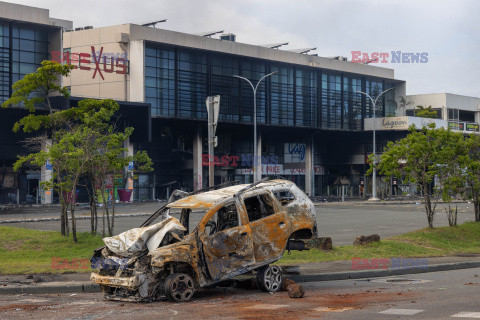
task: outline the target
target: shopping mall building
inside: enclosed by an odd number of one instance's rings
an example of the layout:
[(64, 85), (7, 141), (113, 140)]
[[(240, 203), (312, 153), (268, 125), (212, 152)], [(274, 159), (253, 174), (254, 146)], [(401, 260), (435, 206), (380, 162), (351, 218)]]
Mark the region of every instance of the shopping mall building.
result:
[[(253, 91), (248, 83), (234, 75), (245, 77), (254, 83), (267, 73), (276, 72), (261, 83), (257, 93), (258, 152), (261, 156), (262, 175), (281, 177), (294, 181), (311, 196), (335, 194), (341, 185), (347, 185), (348, 195), (359, 195), (361, 191), (368, 193), (369, 180), (365, 176), (367, 155), (372, 152), (372, 125), (373, 109), (370, 102), (360, 91), (375, 95), (389, 88), (394, 88), (380, 98), (377, 107), (376, 119), (405, 116), (406, 110), (396, 107), (395, 102), (406, 95), (406, 82), (394, 78), (394, 70), (361, 63), (352, 63), (341, 57), (326, 58), (311, 54), (308, 49), (291, 51), (282, 49), (236, 42), (233, 34), (220, 37), (188, 34), (157, 28), (153, 24), (144, 26), (129, 24), (96, 28), (88, 27), (72, 29), (72, 22), (50, 19), (46, 10), (0, 2), (0, 66), (0, 99), (6, 99), (11, 93), (11, 85), (23, 75), (34, 70), (46, 58), (71, 63), (77, 67), (68, 78), (63, 78), (63, 84), (69, 87), (73, 98), (63, 102), (67, 106), (73, 105), (81, 98), (113, 98), (119, 102), (125, 124), (133, 126), (138, 135), (127, 145), (131, 151), (147, 150), (154, 163), (154, 173), (136, 175), (134, 183), (135, 200), (164, 199), (173, 188), (192, 190), (208, 185), (207, 146), (207, 116), (205, 100), (209, 96), (220, 95), (220, 113), (217, 127), (218, 145), (216, 149), (215, 183), (237, 180), (252, 182), (253, 126)], [(18, 153), (24, 152), (18, 142), (20, 138), (9, 131), (14, 119), (2, 117), (3, 143), (9, 147), (0, 151), (0, 158), (3, 163), (3, 189), (11, 185), (22, 191), (17, 201), (23, 202), (31, 192), (21, 183), (40, 175), (40, 170), (13, 173), (11, 167)], [(391, 130), (378, 128), (377, 151), (381, 151), (386, 142), (404, 135), (407, 128)], [(17, 117), (25, 111), (11, 108), (12, 117)], [(13, 187), (7, 192), (11, 199)]]

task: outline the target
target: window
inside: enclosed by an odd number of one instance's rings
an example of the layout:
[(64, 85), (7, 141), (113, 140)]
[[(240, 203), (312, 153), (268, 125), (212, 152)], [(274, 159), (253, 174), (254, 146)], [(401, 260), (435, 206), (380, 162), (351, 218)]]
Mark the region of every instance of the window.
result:
[(147, 47), (145, 57), (145, 101), (151, 103), (152, 109), (152, 115), (163, 116), (175, 116), (175, 52), (171, 50), (152, 48)]
[(293, 202), (295, 199), (294, 195), (288, 190), (280, 190), (275, 192), (274, 193), (275, 197), (277, 198), (282, 205), (283, 206), (287, 205)]
[(213, 235), (219, 232), (232, 228), (239, 226), (239, 221), (237, 209), (235, 203), (230, 203), (221, 208), (211, 217), (209, 221), (205, 226), (205, 235)]
[(271, 215), (275, 214), (274, 206), (273, 201), (268, 195), (264, 194), (246, 198), (244, 201), (248, 216), (250, 222), (264, 218)]
[(317, 75), (315, 71), (296, 69), (296, 117), (295, 121), (297, 126), (302, 126), (317, 127), (316, 117), (317, 119)]
[(293, 67), (280, 65), (273, 65), (270, 71), (276, 71), (278, 72), (271, 77), (271, 124), (290, 125), (294, 125), (294, 78)]
[(222, 121), (227, 121), (240, 122), (240, 84), (239, 79), (232, 76), (240, 73), (238, 67), (239, 63), (238, 58), (224, 55), (212, 55), (211, 64), (211, 95), (220, 95), (221, 97), (219, 120)]
[(26, 74), (34, 72), (40, 65), (43, 60), (47, 60), (49, 56), (48, 49), (48, 31), (41, 29), (14, 23), (8, 24), (0, 24), (0, 103), (4, 101), (9, 97), (12, 85), (17, 81), (23, 78)]

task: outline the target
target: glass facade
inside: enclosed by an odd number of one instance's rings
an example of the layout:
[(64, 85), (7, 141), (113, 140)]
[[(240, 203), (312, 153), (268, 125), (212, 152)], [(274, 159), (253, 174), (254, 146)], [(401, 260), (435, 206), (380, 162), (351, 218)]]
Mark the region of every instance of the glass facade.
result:
[(8, 99), (11, 85), (10, 80), (10, 59), (11, 55), (10, 50), (10, 29), (8, 24), (0, 24), (0, 103)]
[[(366, 77), (348, 75), (340, 72), (336, 73), (316, 68), (312, 68), (199, 50), (178, 47), (147, 44), (145, 54), (145, 99), (152, 104), (152, 116), (174, 117), (193, 119), (206, 119), (205, 100), (207, 96), (221, 95), (220, 121), (248, 123), (253, 122), (253, 94), (251, 86), (245, 81), (232, 75), (239, 75), (248, 79), (255, 85), (260, 78), (270, 72), (278, 72), (262, 81), (257, 91), (257, 122), (274, 125), (319, 128), (337, 130), (362, 130), (362, 119), (374, 116), (370, 101), (356, 91), (364, 91), (375, 97), (386, 88), (392, 87), (394, 83), (387, 83), (383, 80), (373, 80)], [(384, 102), (391, 96), (386, 95), (380, 99), (377, 108), (377, 117), (395, 114), (394, 104)]]
[(49, 55), (48, 50), (48, 31), (27, 26), (19, 25), (12, 23), (0, 23), (0, 102), (5, 101), (11, 94), (11, 87), (14, 83), (22, 78), (29, 73), (35, 72), (37, 68), (41, 66), (41, 62), (48, 59)]

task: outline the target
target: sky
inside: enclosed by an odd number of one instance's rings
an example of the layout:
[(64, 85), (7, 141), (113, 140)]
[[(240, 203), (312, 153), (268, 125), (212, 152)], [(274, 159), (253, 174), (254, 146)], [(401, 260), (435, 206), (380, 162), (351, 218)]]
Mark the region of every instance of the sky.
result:
[[(315, 53), (322, 57), (344, 56), (351, 60), (353, 50), (368, 54), (385, 52), (389, 53), (388, 63), (371, 64), (395, 69), (395, 78), (407, 81), (407, 94), (413, 94), (445, 92), (480, 97), (480, 1), (476, 0), (318, 0), (228, 0), (183, 0), (167, 1), (161, 0), (71, 1), (49, 0), (7, 0), (10, 2), (49, 9), (51, 17), (74, 21), (75, 28), (90, 25), (97, 27), (127, 23), (140, 24), (163, 19), (168, 20), (156, 27), (188, 33), (219, 30), (236, 34), (238, 42), (261, 45), (279, 42), (290, 42), (283, 49), (289, 50), (301, 48), (316, 47)], [(391, 63), (391, 51), (400, 51), (404, 53), (427, 53), (428, 61), (424, 63)]]

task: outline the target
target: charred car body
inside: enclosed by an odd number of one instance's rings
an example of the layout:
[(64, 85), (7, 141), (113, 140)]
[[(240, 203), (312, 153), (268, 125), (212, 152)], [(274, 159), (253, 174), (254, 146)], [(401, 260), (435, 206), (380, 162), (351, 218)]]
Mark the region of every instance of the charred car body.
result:
[[(196, 289), (214, 285), (246, 273), (256, 274), (257, 282), (262, 291), (279, 291), (282, 279), (280, 267), (269, 265), (281, 258), (285, 250), (301, 250), (304, 246), (302, 240), (316, 236), (315, 210), (312, 202), (294, 183), (284, 180), (261, 181), (250, 185), (232, 185), (209, 188), (191, 193), (179, 192), (175, 193), (179, 199), (168, 203), (157, 211), (138, 228), (104, 239), (106, 246), (96, 250), (92, 259), (92, 267), (100, 270), (91, 274), (91, 281), (100, 285), (107, 299), (133, 301), (151, 301), (163, 296), (173, 301), (189, 301)], [(195, 219), (200, 222), (191, 230)]]

